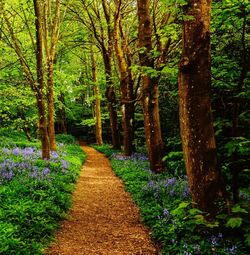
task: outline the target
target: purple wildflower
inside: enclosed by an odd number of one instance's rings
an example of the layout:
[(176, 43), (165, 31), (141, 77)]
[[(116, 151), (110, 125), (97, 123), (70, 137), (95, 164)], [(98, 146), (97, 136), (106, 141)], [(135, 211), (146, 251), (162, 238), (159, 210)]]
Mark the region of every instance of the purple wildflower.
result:
[(169, 217), (170, 215), (170, 213), (167, 208), (164, 208), (164, 209), (163, 213), (165, 217)]
[(16, 148), (12, 149), (12, 154), (16, 155), (17, 157), (20, 153), (20, 149), (19, 148)]
[(67, 161), (63, 160), (62, 161), (62, 166), (64, 169), (68, 169), (68, 165), (69, 166)]
[(42, 171), (43, 176), (45, 176), (49, 174), (50, 174), (50, 169), (48, 168), (44, 168), (43, 173)]
[(51, 158), (55, 159), (59, 158), (59, 154), (58, 156), (57, 152), (53, 151), (51, 151)]
[(151, 179), (148, 183), (148, 187), (151, 188), (152, 188), (154, 184), (152, 180)]
[(9, 153), (9, 149), (7, 148), (2, 148), (2, 152), (6, 154)]

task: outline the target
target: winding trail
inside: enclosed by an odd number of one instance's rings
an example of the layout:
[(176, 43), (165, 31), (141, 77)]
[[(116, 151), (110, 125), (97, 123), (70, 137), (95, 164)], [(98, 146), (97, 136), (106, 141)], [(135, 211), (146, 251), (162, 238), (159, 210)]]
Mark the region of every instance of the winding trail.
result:
[(140, 255), (149, 255), (158, 254), (157, 248), (150, 239), (148, 230), (141, 224), (138, 208), (133, 203), (128, 193), (124, 192), (124, 187), (122, 183), (114, 174), (107, 158), (103, 155), (92, 148), (85, 146), (81, 146), (87, 155), (87, 159), (83, 167), (80, 178), (73, 196), (73, 207), (70, 212), (70, 218), (64, 221), (57, 235), (55, 243), (50, 247), (46, 253), (48, 255)]

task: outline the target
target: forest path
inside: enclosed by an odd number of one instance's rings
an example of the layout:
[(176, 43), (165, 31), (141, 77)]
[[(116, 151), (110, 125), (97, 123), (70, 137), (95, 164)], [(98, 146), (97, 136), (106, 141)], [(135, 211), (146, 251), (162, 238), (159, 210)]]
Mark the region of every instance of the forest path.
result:
[(124, 192), (124, 187), (122, 183), (115, 175), (112, 171), (109, 161), (105, 156), (94, 149), (87, 146), (81, 146), (88, 156), (82, 169), (80, 177), (73, 195), (73, 206), (71, 210), (69, 219), (64, 221), (56, 237), (56, 240), (45, 254), (50, 255), (138, 255), (140, 254), (145, 255), (158, 254), (157, 248), (150, 239), (148, 231), (141, 223), (138, 209), (133, 203), (128, 193)]

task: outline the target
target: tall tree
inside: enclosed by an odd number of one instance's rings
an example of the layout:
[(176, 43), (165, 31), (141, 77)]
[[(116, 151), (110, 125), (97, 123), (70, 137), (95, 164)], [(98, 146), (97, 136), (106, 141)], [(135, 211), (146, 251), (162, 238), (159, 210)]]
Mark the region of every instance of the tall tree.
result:
[(158, 77), (156, 78), (150, 77), (146, 70), (154, 68), (154, 59), (150, 56), (152, 48), (152, 34), (150, 16), (150, 0), (137, 0), (138, 13), (139, 23), (139, 43), (140, 53), (139, 55), (142, 71), (144, 71), (143, 76), (142, 99), (143, 110), (144, 118), (144, 125), (146, 141), (147, 148), (151, 169), (156, 172), (160, 172), (164, 169), (162, 160), (163, 154), (163, 144), (161, 132), (160, 119), (159, 115), (158, 92)]
[(98, 145), (102, 145), (103, 144), (102, 133), (102, 129), (101, 110), (101, 98), (99, 85), (97, 81), (97, 70), (95, 54), (93, 51), (93, 48), (91, 44), (91, 53), (92, 71), (92, 79), (94, 86), (94, 94), (95, 100), (94, 105), (95, 123), (95, 132), (96, 142)]
[(126, 156), (130, 156), (133, 151), (133, 136), (134, 129), (133, 131), (134, 114), (135, 108), (133, 99), (134, 99), (133, 91), (134, 81), (132, 76), (131, 67), (131, 61), (128, 54), (125, 53), (125, 50), (128, 50), (128, 46), (124, 37), (122, 25), (122, 17), (121, 12), (122, 4), (122, 0), (119, 0), (116, 5), (116, 11), (114, 19), (114, 44), (120, 77), (121, 102), (122, 106), (122, 118), (123, 134), (123, 138), (124, 152)]
[(39, 123), (39, 127), (42, 144), (42, 157), (45, 158), (49, 159), (50, 155), (49, 154), (50, 147), (49, 146), (48, 135), (47, 128), (46, 115), (43, 90), (44, 90), (44, 80), (43, 57), (43, 48), (42, 27), (42, 23), (41, 2), (38, 0), (33, 0), (34, 6), (35, 17), (36, 39), (36, 63), (37, 77), (36, 94), (38, 110)]
[(55, 8), (55, 13), (53, 17), (52, 11), (53, 9), (51, 0), (43, 1), (43, 12), (42, 16), (43, 20), (42, 24), (43, 26), (43, 41), (45, 50), (47, 75), (47, 87), (46, 85), (47, 93), (48, 115), (48, 131), (50, 143), (50, 148), (53, 152), (56, 150), (55, 127), (55, 120), (54, 114), (55, 116), (54, 101), (54, 67), (57, 44), (59, 39), (59, 35), (61, 22), (60, 23), (61, 5), (61, 0), (56, 0), (54, 10)]
[(25, 57), (25, 52), (22, 47), (22, 45), (15, 32), (11, 22), (10, 21), (10, 16), (5, 12), (3, 16), (7, 30), (8, 35), (5, 35), (5, 38), (8, 43), (14, 50), (17, 56), (24, 74), (28, 83), (33, 91), (35, 95), (38, 112), (38, 126), (42, 148), (42, 158), (50, 159), (50, 149), (47, 129), (46, 112), (45, 108), (44, 91), (44, 80), (43, 57), (43, 47), (42, 32), (41, 9), (41, 2), (38, 0), (33, 1), (34, 6), (35, 20), (35, 25), (36, 43), (34, 41), (31, 30), (27, 22), (25, 22), (26, 27), (28, 30), (35, 54), (36, 64), (36, 78), (34, 74), (33, 74), (31, 66), (28, 63), (26, 55)]
[(181, 133), (184, 156), (187, 173), (194, 206), (213, 215), (217, 209), (216, 202), (223, 197), (223, 191), (220, 174), (217, 164), (216, 146), (213, 125), (210, 97), (211, 75), (210, 29), (210, 22), (211, 0), (189, 0), (185, 10), (185, 15), (192, 16), (192, 19), (184, 21), (183, 27), (182, 56), (179, 65), (179, 96)]

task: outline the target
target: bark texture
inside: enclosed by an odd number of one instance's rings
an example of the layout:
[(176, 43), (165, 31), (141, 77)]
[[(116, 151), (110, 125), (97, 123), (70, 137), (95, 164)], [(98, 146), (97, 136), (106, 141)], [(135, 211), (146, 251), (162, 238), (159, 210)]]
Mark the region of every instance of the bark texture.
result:
[(96, 38), (99, 43), (100, 44), (104, 62), (106, 81), (106, 93), (105, 93), (108, 103), (108, 108), (110, 120), (111, 133), (112, 137), (112, 144), (114, 149), (120, 149), (121, 147), (120, 135), (118, 119), (117, 114), (116, 103), (117, 105), (115, 89), (112, 78), (112, 66), (111, 62), (113, 50), (113, 32), (111, 26), (110, 13), (110, 9), (109, 11), (105, 0), (102, 0), (102, 4), (105, 16), (105, 18), (107, 26), (107, 36), (108, 34), (107, 46), (104, 41), (105, 40), (98, 40), (98, 37), (96, 33), (94, 33)]
[(42, 157), (48, 159), (50, 158), (50, 149), (47, 128), (46, 113), (45, 109), (44, 94), (43, 89), (44, 91), (44, 81), (43, 58), (43, 44), (42, 33), (41, 12), (41, 8), (40, 4), (41, 4), (39, 0), (33, 0), (34, 4), (35, 17), (36, 17), (35, 23), (36, 31), (36, 61), (37, 79), (37, 83), (35, 87), (36, 89), (36, 96), (38, 112), (39, 129), (41, 142), (42, 144)]
[[(158, 90), (158, 78), (152, 78), (144, 72), (143, 78), (142, 97), (142, 101), (144, 117), (144, 125), (146, 141), (147, 148), (151, 169), (155, 172), (160, 172), (164, 169), (162, 160), (163, 156), (163, 144), (161, 132), (160, 119), (159, 115)], [(152, 49), (152, 35), (149, 9), (150, 1), (148, 0), (138, 0), (137, 3), (138, 7), (139, 29), (139, 48), (143, 48), (144, 52), (139, 54), (142, 69), (146, 67), (154, 68), (154, 61), (150, 56), (150, 52)]]
[(120, 3), (117, 7), (117, 12), (115, 16), (114, 25), (114, 43), (120, 76), (121, 103), (122, 105), (122, 118), (123, 136), (124, 154), (129, 157), (133, 151), (133, 137), (134, 137), (133, 133), (134, 111), (135, 109), (133, 99), (133, 87), (134, 83), (131, 71), (130, 66), (127, 61), (124, 49), (128, 49), (125, 44), (125, 40), (121, 38), (119, 30), (123, 29), (122, 28), (120, 11), (121, 7), (121, 0)]
[(52, 151), (56, 151), (55, 127), (55, 118), (54, 97), (54, 64), (55, 60), (56, 48), (59, 38), (60, 23), (61, 1), (57, 0), (55, 2), (55, 13), (52, 18), (52, 5), (51, 0), (47, 0), (43, 2), (43, 41), (45, 50), (47, 75), (47, 84), (46, 88), (47, 92), (48, 117), (48, 131), (50, 143), (50, 148)]
[(96, 61), (95, 56), (93, 51), (91, 48), (92, 71), (92, 80), (94, 84), (94, 89), (95, 103), (94, 110), (96, 122), (95, 123), (95, 132), (96, 142), (98, 145), (102, 145), (103, 144), (102, 133), (102, 129), (101, 110), (101, 103), (99, 86), (97, 83), (97, 78)]
[(210, 97), (211, 77), (210, 29), (210, 22), (211, 0), (189, 0), (186, 9), (186, 15), (190, 15), (195, 18), (191, 21), (185, 21), (183, 29), (183, 50), (181, 59), (179, 65), (179, 91), (180, 117), (181, 133), (184, 156), (187, 173), (194, 206), (213, 215), (216, 213), (217, 207), (216, 202), (223, 197), (223, 192), (220, 172), (217, 166), (217, 160), (215, 139), (213, 125)]

